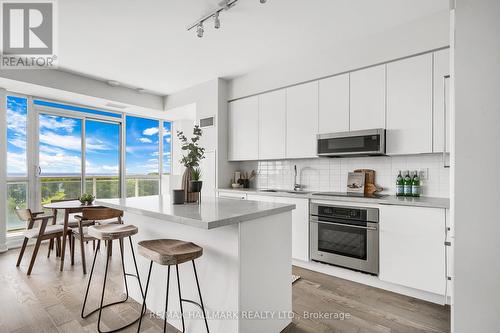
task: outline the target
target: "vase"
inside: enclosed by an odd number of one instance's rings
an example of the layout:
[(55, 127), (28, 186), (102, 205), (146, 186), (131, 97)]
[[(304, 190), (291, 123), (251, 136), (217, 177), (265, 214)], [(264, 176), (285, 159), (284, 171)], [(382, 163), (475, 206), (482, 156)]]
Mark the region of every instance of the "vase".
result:
[(191, 180), (189, 184), (189, 192), (194, 192), (198, 193), (201, 192), (203, 182), (198, 180)]
[(184, 191), (184, 200), (186, 203), (190, 203), (197, 202), (199, 197), (199, 193), (193, 192), (190, 191), (190, 183), (192, 178), (192, 172), (193, 168), (189, 167), (185, 169), (182, 179), (182, 188)]

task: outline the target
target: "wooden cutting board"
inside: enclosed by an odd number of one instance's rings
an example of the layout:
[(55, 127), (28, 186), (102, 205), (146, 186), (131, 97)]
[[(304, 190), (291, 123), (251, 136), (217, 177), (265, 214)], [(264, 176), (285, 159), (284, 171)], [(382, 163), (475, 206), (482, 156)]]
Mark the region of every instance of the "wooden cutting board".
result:
[(364, 173), (365, 175), (365, 190), (364, 188), (365, 195), (369, 196), (375, 194), (373, 193), (381, 191), (384, 189), (376, 186), (375, 177), (375, 170), (369, 169), (357, 169), (353, 172), (360, 173)]

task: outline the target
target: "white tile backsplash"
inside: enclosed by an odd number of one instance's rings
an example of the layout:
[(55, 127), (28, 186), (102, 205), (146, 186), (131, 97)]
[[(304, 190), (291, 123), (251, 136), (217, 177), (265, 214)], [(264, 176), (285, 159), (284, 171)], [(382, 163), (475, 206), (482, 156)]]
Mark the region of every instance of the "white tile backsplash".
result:
[(241, 171), (249, 171), (253, 169), (257, 171), (257, 177), (252, 183), (252, 187), (289, 190), (293, 189), (294, 181), (294, 165), (297, 166), (298, 174), (297, 181), (305, 186), (305, 190), (314, 191), (345, 191), (348, 172), (358, 169), (372, 169), (376, 171), (376, 184), (384, 188), (382, 194), (395, 194), (395, 181), (399, 170), (403, 171), (407, 170), (411, 171), (424, 169), (428, 171), (427, 179), (421, 181), (422, 185), (422, 196), (449, 197), (449, 169), (444, 167), (443, 156), (439, 154), (427, 154), (425, 155), (393, 156), (341, 158), (325, 158), (288, 160), (240, 162)]

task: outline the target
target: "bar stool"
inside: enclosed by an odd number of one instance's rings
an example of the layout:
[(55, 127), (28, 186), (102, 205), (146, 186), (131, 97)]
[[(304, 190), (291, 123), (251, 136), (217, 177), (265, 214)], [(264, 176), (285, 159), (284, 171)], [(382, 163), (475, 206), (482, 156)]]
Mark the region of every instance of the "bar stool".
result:
[[(164, 326), (163, 331), (166, 332), (167, 314), (169, 289), (170, 271), (171, 266), (175, 265), (176, 271), (181, 313), (182, 327), (182, 333), (185, 329), (184, 316), (182, 302), (194, 304), (201, 308), (203, 315), (207, 332), (209, 333), (209, 329), (202, 297), (197, 274), (195, 262), (194, 260), (202, 256), (204, 249), (193, 243), (172, 239), (158, 239), (152, 240), (142, 241), (138, 243), (138, 251), (140, 255), (150, 260), (150, 263), (143, 303), (141, 313), (144, 313), (146, 309), (146, 300), (149, 284), (153, 263), (154, 262), (160, 265), (168, 266), (167, 283)], [(192, 262), (200, 303), (190, 300), (182, 298), (180, 285), (178, 265), (188, 261)], [(138, 332), (140, 332), (142, 317), (139, 319)]]
[[(138, 318), (132, 322), (116, 329), (104, 332), (100, 328), (102, 312), (103, 308), (126, 302), (128, 300), (129, 296), (127, 281), (127, 276), (132, 276), (137, 278), (142, 296), (144, 297), (144, 294), (139, 276), (134, 250), (133, 248), (131, 236), (138, 232), (138, 228), (134, 225), (116, 224), (106, 224), (102, 225), (97, 225), (88, 227), (88, 235), (99, 241), (96, 248), (83, 304), (81, 313), (81, 317), (85, 319), (94, 313), (99, 311), (97, 327), (99, 333), (109, 333), (118, 331), (128, 327), (136, 323), (144, 315), (144, 311), (140, 313)], [(109, 262), (111, 255), (112, 240), (119, 240), (120, 247), (121, 261), (126, 293), (126, 298), (123, 300), (114, 302), (104, 305), (104, 299)], [(100, 303), (99, 307), (85, 315), (84, 313), (95, 266), (97, 256), (102, 241), (108, 242), (104, 278)], [(126, 274), (124, 262), (124, 252), (123, 239), (128, 236), (135, 268), (136, 275), (127, 273)]]

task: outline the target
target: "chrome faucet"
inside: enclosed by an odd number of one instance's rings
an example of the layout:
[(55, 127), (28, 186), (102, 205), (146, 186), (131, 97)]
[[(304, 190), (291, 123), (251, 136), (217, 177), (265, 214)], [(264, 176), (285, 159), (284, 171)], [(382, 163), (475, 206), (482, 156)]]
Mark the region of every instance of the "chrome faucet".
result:
[(296, 191), (301, 190), (303, 186), (301, 184), (297, 183), (297, 167), (298, 166), (294, 165), (294, 186), (293, 190)]

